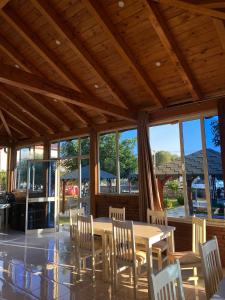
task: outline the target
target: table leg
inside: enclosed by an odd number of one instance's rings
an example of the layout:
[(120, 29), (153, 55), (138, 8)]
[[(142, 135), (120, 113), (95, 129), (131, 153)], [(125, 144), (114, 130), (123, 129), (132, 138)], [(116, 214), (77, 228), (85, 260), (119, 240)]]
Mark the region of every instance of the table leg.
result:
[(153, 272), (153, 265), (152, 248), (152, 244), (151, 246), (150, 241), (148, 241), (147, 246), (147, 268), (148, 284), (148, 296), (150, 300), (151, 298), (152, 284), (150, 278), (150, 277)]
[(103, 248), (103, 279), (105, 282), (108, 281), (108, 272), (109, 268), (108, 257), (107, 252), (108, 254), (107, 248), (108, 250), (108, 237), (106, 233), (105, 232), (102, 238)]
[(169, 251), (170, 253), (175, 251), (174, 238), (174, 233), (175, 232), (171, 231), (169, 237), (168, 236), (168, 241)]

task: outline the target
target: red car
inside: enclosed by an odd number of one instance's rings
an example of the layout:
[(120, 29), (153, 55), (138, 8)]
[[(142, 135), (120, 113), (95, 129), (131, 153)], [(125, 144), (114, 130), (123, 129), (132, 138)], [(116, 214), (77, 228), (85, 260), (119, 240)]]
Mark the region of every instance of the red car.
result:
[(65, 191), (65, 195), (68, 196), (74, 196), (78, 197), (79, 195), (79, 187), (74, 185), (68, 185), (67, 187), (66, 185)]

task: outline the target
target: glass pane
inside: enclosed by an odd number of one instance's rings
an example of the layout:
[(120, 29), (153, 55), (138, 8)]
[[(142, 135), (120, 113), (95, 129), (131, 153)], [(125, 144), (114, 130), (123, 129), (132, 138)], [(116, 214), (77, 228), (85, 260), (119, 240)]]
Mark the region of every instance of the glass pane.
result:
[(99, 158), (100, 172), (99, 176), (100, 180), (100, 192), (103, 193), (113, 193), (117, 192), (117, 186), (116, 188), (117, 179), (116, 154), (116, 134), (114, 133), (108, 133), (110, 134), (105, 134), (100, 136), (99, 139)]
[(75, 140), (64, 141), (60, 142), (60, 158), (65, 158), (70, 157), (77, 156), (79, 152), (79, 140), (77, 139), (73, 139)]
[(174, 124), (170, 124), (155, 126), (150, 128), (150, 140), (153, 162), (157, 179), (158, 187), (160, 198), (164, 205), (164, 206), (168, 211), (168, 215), (172, 217), (180, 217), (185, 216), (184, 202), (183, 187), (182, 165), (181, 158), (180, 143), (179, 124), (178, 123)]
[(90, 138), (88, 137), (84, 137), (86, 138), (82, 138), (80, 139), (81, 149), (81, 155), (89, 155), (90, 149)]
[(219, 127), (218, 116), (214, 116), (212, 117), (205, 117), (204, 120), (205, 131), (206, 147), (207, 160), (208, 166), (209, 184), (211, 205), (212, 213), (212, 217), (219, 219), (224, 219), (224, 207), (225, 201), (224, 192), (224, 188), (223, 171), (221, 157), (221, 144), (219, 132)]
[(81, 197), (85, 197), (89, 196), (90, 188), (90, 170), (89, 159), (82, 159), (81, 162)]
[(79, 191), (79, 174), (78, 159), (76, 158), (72, 158), (70, 159), (64, 159), (60, 161), (60, 176), (61, 198), (61, 203), (60, 210), (63, 214), (64, 213), (71, 207), (77, 207), (78, 205)]
[(137, 137), (137, 131), (138, 130), (134, 129), (132, 130), (124, 131), (119, 133), (119, 153), (120, 175), (120, 192), (123, 193), (138, 193), (138, 160)]
[(30, 148), (22, 148), (21, 150), (20, 148), (21, 156), (21, 160), (26, 160), (34, 158), (32, 156), (31, 158), (30, 152)]
[(51, 144), (51, 148), (50, 157), (53, 158), (58, 158), (58, 149), (59, 143), (57, 142), (58, 143), (53, 143)]
[(43, 159), (44, 155), (44, 146), (42, 145), (35, 145), (35, 149), (34, 149), (35, 151), (34, 155), (34, 159)]
[(203, 160), (202, 142), (201, 133), (201, 128), (200, 119), (183, 122), (183, 131), (184, 153), (185, 165), (187, 188), (187, 193), (190, 215), (194, 214), (198, 216), (207, 217), (207, 205), (205, 189), (204, 169)]
[(42, 196), (46, 196), (44, 194), (45, 182), (45, 178), (47, 165), (45, 162), (41, 161), (34, 161), (30, 162), (30, 177), (29, 196), (30, 198), (35, 197), (37, 197), (37, 194)]
[(3, 148), (1, 149), (0, 150), (0, 192), (2, 191), (6, 191), (7, 189), (7, 166), (8, 150), (7, 148)]

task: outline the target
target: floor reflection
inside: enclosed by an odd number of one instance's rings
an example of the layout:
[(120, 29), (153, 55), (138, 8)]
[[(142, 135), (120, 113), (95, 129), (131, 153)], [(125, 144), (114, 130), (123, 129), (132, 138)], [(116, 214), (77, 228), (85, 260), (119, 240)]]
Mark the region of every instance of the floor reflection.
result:
[[(73, 248), (71, 246), (68, 232), (64, 231), (54, 234), (47, 234), (37, 237), (24, 235), (16, 233), (4, 234), (0, 234), (0, 298), (12, 300), (29, 299), (54, 299), (73, 300), (81, 299), (83, 300), (96, 299), (96, 300), (133, 298), (133, 292), (130, 284), (129, 277), (126, 273), (121, 277), (120, 284), (120, 288), (116, 296), (112, 294), (111, 288), (110, 284), (104, 283), (102, 279), (101, 265), (97, 268), (96, 284), (93, 286), (91, 278), (91, 272), (82, 271), (82, 280), (78, 281), (78, 277), (75, 269), (74, 262)], [(205, 299), (205, 293), (202, 285), (196, 288), (189, 284), (185, 284), (185, 291), (186, 299)], [(147, 290), (147, 278), (144, 276), (139, 279), (139, 284), (138, 299), (148, 299)]]

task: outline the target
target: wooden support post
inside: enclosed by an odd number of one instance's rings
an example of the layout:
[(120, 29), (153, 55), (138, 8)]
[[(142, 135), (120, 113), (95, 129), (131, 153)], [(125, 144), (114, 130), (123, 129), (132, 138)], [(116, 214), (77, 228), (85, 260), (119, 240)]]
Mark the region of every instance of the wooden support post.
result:
[(91, 214), (95, 217), (97, 216), (96, 207), (96, 195), (98, 192), (98, 150), (97, 152), (98, 143), (97, 132), (93, 130), (91, 131), (90, 140), (90, 208)]
[(225, 182), (225, 104), (224, 99), (222, 99), (218, 101), (218, 108), (219, 126), (220, 141), (221, 151), (221, 155), (223, 171), (223, 178)]
[(16, 165), (16, 150), (14, 146), (10, 146), (12, 147), (8, 147), (7, 167), (7, 191), (11, 193), (14, 187), (14, 172)]

